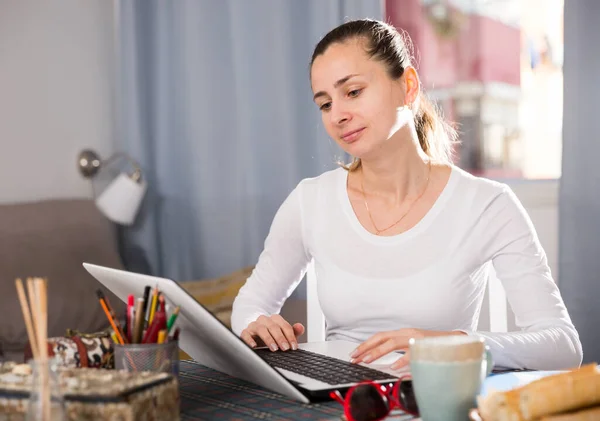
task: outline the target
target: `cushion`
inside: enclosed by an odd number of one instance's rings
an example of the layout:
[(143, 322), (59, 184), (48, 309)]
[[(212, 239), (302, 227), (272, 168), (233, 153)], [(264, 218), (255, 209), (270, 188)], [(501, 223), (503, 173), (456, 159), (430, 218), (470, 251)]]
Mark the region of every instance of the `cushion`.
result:
[(225, 324), (227, 327), (231, 327), (231, 314), (233, 302), (239, 291), (246, 281), (252, 272), (254, 266), (250, 266), (218, 278), (182, 282), (181, 286)]

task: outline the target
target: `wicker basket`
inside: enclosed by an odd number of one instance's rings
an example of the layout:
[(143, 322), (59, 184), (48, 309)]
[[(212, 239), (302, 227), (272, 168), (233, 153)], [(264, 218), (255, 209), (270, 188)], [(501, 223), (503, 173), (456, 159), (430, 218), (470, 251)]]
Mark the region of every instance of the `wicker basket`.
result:
[[(68, 420), (159, 421), (179, 420), (179, 391), (177, 378), (170, 374), (145, 372), (135, 373), (112, 370), (79, 368), (59, 369), (58, 377), (63, 391)], [(14, 363), (6, 363), (0, 366), (0, 420), (13, 421), (24, 421), (29, 399), (31, 376), (27, 374), (14, 374)]]

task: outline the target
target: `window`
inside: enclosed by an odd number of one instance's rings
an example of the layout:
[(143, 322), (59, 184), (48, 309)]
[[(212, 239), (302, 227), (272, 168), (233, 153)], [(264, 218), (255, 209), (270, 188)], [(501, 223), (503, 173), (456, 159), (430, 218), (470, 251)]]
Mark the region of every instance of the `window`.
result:
[(415, 63), (425, 89), (429, 96), (439, 104), (447, 118), (457, 124), (461, 143), (457, 149), (457, 164), (475, 174), (498, 178), (560, 178), (562, 143), (562, 112), (563, 0), (386, 0), (386, 18), (398, 28), (406, 30), (411, 37), (415, 48)]

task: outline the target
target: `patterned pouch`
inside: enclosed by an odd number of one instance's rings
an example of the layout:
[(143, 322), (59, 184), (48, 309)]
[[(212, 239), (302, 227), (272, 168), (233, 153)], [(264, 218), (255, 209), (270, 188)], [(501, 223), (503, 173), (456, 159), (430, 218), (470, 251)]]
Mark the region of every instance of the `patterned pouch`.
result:
[[(114, 352), (110, 332), (105, 331), (87, 334), (79, 332), (75, 330), (67, 329), (66, 335), (63, 337), (48, 338), (47, 344), (48, 350), (48, 355), (57, 359), (60, 367), (77, 368), (83, 367), (92, 368), (101, 368), (110, 369), (114, 368)], [(25, 349), (25, 362), (32, 358), (31, 346), (28, 344)]]

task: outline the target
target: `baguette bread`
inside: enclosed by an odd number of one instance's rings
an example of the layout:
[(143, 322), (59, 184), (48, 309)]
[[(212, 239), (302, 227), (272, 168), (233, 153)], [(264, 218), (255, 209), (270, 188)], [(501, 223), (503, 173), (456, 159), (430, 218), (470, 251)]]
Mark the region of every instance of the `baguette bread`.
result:
[(485, 398), (478, 397), (478, 406), (480, 414), (484, 421), (525, 421), (534, 420), (544, 416), (560, 413), (600, 403), (600, 372), (596, 364), (589, 364), (567, 372), (541, 378), (523, 386), (504, 392), (491, 392)]
[(593, 370), (580, 372), (571, 376), (564, 377), (558, 381), (532, 385), (533, 387), (523, 390), (520, 397), (520, 410), (525, 420), (533, 420), (546, 416), (583, 408), (595, 405), (600, 404), (600, 373), (594, 364)]
[(587, 408), (580, 410), (572, 412), (555, 415), (546, 416), (541, 418), (540, 421), (596, 421), (600, 420), (600, 406), (594, 406), (596, 407)]

